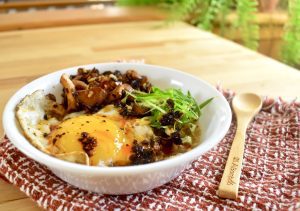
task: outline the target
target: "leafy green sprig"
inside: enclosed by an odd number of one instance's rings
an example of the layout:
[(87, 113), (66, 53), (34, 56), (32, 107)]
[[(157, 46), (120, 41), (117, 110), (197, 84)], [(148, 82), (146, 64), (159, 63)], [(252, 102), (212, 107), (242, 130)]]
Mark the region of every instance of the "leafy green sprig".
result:
[[(171, 88), (164, 90), (162, 90), (156, 87), (152, 87), (151, 93), (147, 93), (139, 91), (135, 91), (127, 94), (134, 98), (134, 102), (142, 106), (150, 109), (151, 114), (150, 118), (151, 122), (151, 126), (159, 128), (162, 127), (160, 120), (163, 115), (171, 111), (176, 112), (180, 112), (181, 116), (176, 120), (176, 125), (181, 126), (186, 124), (193, 123), (198, 120), (201, 114), (201, 110), (214, 99), (210, 98), (199, 105), (190, 93), (184, 94), (181, 89), (177, 89)], [(172, 100), (172, 106), (170, 106), (170, 102), (167, 100)]]

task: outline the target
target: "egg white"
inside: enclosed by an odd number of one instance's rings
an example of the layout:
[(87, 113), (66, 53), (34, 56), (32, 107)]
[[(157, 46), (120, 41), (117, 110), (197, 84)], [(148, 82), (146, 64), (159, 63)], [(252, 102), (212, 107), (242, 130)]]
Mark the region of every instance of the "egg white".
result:
[(25, 136), (29, 139), (34, 146), (43, 151), (49, 153), (47, 149), (49, 142), (45, 135), (46, 134), (50, 133), (50, 126), (58, 123), (58, 119), (52, 118), (45, 121), (44, 117), (46, 113), (45, 111), (50, 103), (49, 99), (47, 99), (45, 94), (43, 90), (38, 90), (29, 95), (28, 95), (17, 105), (16, 110), (16, 117), (18, 120), (23, 131)]

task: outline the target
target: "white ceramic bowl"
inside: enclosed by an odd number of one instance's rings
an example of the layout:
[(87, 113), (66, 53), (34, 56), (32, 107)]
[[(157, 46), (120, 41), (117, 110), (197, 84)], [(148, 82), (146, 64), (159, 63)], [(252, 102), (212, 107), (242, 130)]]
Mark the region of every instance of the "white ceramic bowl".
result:
[(230, 107), (223, 95), (217, 91), (214, 87), (203, 81), (191, 75), (173, 69), (150, 65), (130, 63), (106, 63), (102, 64), (83, 65), (79, 67), (91, 68), (96, 67), (101, 71), (110, 70), (116, 70), (125, 71), (129, 69), (136, 69), (141, 75), (146, 75), (153, 84), (161, 88), (173, 87), (180, 88), (184, 91), (190, 90), (191, 94), (200, 102), (214, 96), (215, 98), (208, 106), (204, 108), (203, 113), (199, 120), (201, 129), (201, 143), (196, 147), (190, 151), (170, 159), (153, 163), (143, 165), (123, 167), (94, 167), (77, 164), (60, 160), (46, 154), (37, 149), (26, 140), (21, 131), (15, 117), (15, 108), (22, 98), (38, 89), (43, 89), (47, 92), (55, 93), (58, 97), (62, 89), (58, 81), (62, 73), (76, 74), (78, 67), (73, 67), (49, 74), (33, 81), (22, 88), (10, 99), (5, 108), (3, 118), (4, 130), (8, 137), (15, 146), (26, 155), (34, 160), (47, 166), (55, 174), (62, 179), (71, 184), (80, 188), (96, 192), (108, 194), (127, 194), (141, 192), (149, 190), (164, 184), (175, 178), (193, 161), (219, 143), (226, 133), (230, 125), (232, 116)]

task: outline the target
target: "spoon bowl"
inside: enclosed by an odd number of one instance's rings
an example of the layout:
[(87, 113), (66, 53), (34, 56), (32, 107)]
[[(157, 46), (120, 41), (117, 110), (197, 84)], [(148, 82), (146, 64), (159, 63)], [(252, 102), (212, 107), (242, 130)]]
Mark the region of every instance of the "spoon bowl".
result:
[(251, 93), (242, 93), (244, 94), (240, 94), (235, 97), (234, 98), (232, 102), (233, 110), (234, 108), (235, 113), (238, 112), (254, 113), (259, 111), (262, 105), (262, 101), (260, 97), (258, 95)]

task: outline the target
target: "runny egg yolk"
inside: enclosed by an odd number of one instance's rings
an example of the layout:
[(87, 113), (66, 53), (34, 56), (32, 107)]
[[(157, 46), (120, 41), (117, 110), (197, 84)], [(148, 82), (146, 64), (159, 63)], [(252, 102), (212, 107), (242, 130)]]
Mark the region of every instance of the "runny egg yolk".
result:
[(119, 165), (125, 165), (129, 163), (129, 159), (131, 152), (131, 148), (133, 140), (128, 136), (125, 135), (122, 121), (120, 121), (97, 115), (83, 115), (75, 117), (66, 120), (61, 123), (49, 134), (48, 138), (52, 144), (50, 151), (54, 154), (68, 153), (76, 151), (86, 152), (90, 158), (90, 165), (109, 165), (112, 163), (116, 163)]

